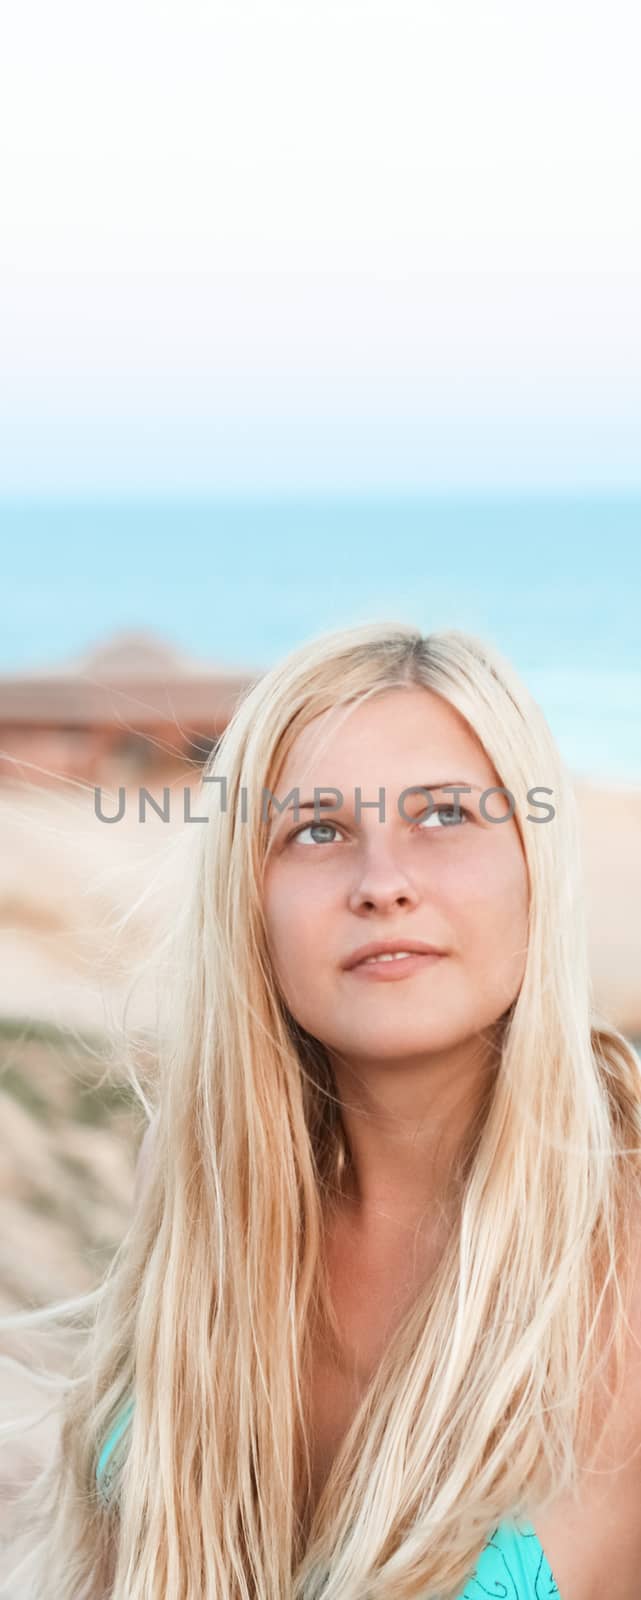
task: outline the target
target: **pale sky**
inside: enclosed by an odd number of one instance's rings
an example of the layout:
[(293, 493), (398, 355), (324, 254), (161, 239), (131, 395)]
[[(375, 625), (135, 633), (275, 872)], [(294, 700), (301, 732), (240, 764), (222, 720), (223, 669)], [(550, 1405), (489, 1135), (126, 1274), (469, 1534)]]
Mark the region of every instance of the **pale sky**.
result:
[(641, 15), (637, 2), (574, 0), (319, 0), (228, 0), (111, 0), (107, 7), (74, 0), (22, 0), (5, 16), (0, 71), (0, 268), (0, 492), (219, 490), (641, 485), (641, 116), (639, 110)]

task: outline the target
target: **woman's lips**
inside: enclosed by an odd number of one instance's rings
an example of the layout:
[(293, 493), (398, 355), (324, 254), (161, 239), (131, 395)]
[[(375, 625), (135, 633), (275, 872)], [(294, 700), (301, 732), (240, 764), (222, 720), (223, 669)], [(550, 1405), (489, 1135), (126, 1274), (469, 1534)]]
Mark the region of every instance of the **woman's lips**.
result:
[(347, 977), (355, 977), (369, 981), (397, 981), (415, 974), (442, 959), (441, 953), (433, 952), (413, 952), (404, 957), (388, 960), (362, 961), (347, 971)]

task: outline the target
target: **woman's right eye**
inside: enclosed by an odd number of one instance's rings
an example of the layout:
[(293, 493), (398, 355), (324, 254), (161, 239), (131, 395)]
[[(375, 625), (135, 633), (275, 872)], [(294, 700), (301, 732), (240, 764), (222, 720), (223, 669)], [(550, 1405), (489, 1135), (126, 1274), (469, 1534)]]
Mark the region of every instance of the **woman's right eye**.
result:
[[(304, 833), (322, 833), (332, 832), (336, 834), (338, 830), (336, 824), (326, 823), (312, 823), (304, 826), (290, 835), (290, 838), (299, 841)], [(314, 840), (313, 843), (332, 843), (336, 841), (326, 838), (319, 840)]]

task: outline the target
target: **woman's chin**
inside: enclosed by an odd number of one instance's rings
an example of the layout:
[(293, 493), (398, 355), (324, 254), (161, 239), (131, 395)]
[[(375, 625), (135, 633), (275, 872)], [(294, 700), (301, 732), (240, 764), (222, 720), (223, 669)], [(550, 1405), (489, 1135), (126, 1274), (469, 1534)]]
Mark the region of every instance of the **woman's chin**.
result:
[(382, 1064), (389, 1063), (399, 1067), (405, 1062), (410, 1065), (414, 1062), (422, 1063), (426, 1057), (454, 1047), (458, 1041), (444, 1025), (441, 1029), (434, 1027), (427, 1033), (402, 1035), (396, 1027), (390, 1027), (388, 1032), (380, 1027), (364, 1029), (355, 1036), (351, 1036), (335, 1046), (336, 1052), (347, 1061), (362, 1059), (373, 1065), (378, 1061)]

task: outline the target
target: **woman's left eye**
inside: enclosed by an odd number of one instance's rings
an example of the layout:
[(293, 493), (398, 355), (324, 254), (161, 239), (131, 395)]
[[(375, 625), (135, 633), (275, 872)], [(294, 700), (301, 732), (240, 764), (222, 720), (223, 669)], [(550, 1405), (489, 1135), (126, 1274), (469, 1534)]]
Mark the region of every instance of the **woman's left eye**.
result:
[(434, 808), (418, 821), (420, 826), (433, 824), (439, 832), (439, 826), (434, 819), (438, 818), (442, 812), (447, 812), (452, 814), (445, 819), (444, 826), (446, 827), (469, 820), (469, 813), (463, 808), (457, 807), (453, 804), (444, 804)]

